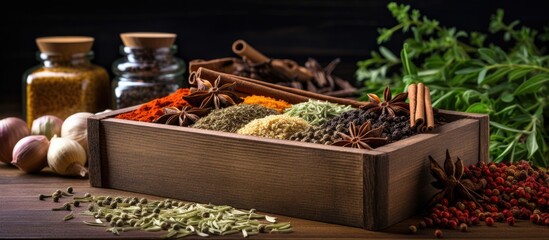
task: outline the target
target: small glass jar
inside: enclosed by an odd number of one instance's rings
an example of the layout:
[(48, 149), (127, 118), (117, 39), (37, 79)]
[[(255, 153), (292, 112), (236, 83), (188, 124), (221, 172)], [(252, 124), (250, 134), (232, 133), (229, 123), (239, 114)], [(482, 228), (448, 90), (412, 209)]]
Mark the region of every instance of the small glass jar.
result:
[(113, 81), (112, 86), (114, 107), (118, 109), (138, 105), (151, 100), (169, 95), (183, 86), (184, 74), (186, 70), (186, 65), (184, 61), (174, 56), (177, 51), (177, 46), (172, 43), (175, 41), (175, 34), (163, 33), (126, 33), (120, 35), (125, 45), (120, 48), (120, 52), (124, 57), (113, 62), (113, 71), (116, 76)]
[(23, 111), (30, 128), (34, 119), (44, 115), (53, 115), (63, 119), (77, 112), (97, 112), (105, 110), (110, 103), (109, 92), (109, 76), (105, 69), (90, 62), (94, 55), (91, 49), (93, 38), (89, 37), (46, 37), (36, 39), (40, 52), (36, 54), (40, 64), (26, 71), (23, 77), (23, 100), (24, 104)]

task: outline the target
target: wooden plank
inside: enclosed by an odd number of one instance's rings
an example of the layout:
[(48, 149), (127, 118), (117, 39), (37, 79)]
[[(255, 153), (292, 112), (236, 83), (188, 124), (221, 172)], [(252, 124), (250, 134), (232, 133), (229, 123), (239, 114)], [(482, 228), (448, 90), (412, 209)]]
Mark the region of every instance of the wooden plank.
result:
[(386, 211), (386, 206), (383, 202), (386, 195), (386, 190), (387, 186), (384, 178), (384, 174), (382, 174), (384, 162), (386, 159), (386, 155), (382, 153), (367, 152), (369, 153), (364, 155), (364, 207), (363, 211), (364, 217), (364, 229), (375, 230), (380, 229), (380, 222), (387, 218)]
[(478, 141), (478, 128), (479, 124), (478, 120), (472, 119), (462, 119), (457, 121), (441, 126), (438, 133), (428, 134), (421, 134), (375, 149), (387, 153), (387, 157), (388, 173), (386, 177), (388, 180), (388, 192), (386, 201), (388, 205), (388, 217), (389, 221), (385, 226), (398, 222), (418, 212), (435, 192), (435, 189), (429, 184), (432, 178), (429, 172), (429, 162), (427, 156), (431, 155), (439, 161), (443, 161), (446, 149), (449, 149), (451, 154), (455, 158), (459, 156), (466, 164), (471, 164), (476, 163), (479, 150)]
[(102, 168), (103, 165), (102, 162), (107, 162), (106, 155), (104, 153), (105, 149), (100, 147), (102, 145), (97, 143), (103, 142), (101, 138), (105, 135), (102, 131), (101, 120), (114, 117), (120, 114), (132, 111), (138, 108), (140, 106), (134, 106), (126, 108), (95, 115), (89, 117), (87, 122), (88, 128), (88, 142), (94, 144), (89, 144), (88, 161), (88, 167), (90, 178), (90, 182), (92, 186), (97, 187), (103, 187), (103, 181), (106, 181), (106, 177)]
[[(51, 239), (160, 239), (165, 232), (153, 233), (140, 231), (124, 232), (119, 236), (106, 232), (104, 228), (90, 227), (81, 223), (82, 220), (93, 220), (76, 214), (76, 219), (66, 222), (60, 221), (66, 212), (52, 212), (51, 208), (60, 206), (69, 199), (62, 198), (60, 203), (54, 203), (50, 201), (38, 201), (38, 195), (73, 186), (77, 195), (88, 192), (94, 195), (145, 197), (152, 199), (162, 199), (159, 197), (103, 188), (90, 187), (89, 182), (85, 179), (58, 177), (49, 170), (45, 170), (38, 174), (25, 174), (17, 169), (0, 163), (0, 239), (30, 238)], [(260, 234), (252, 237), (255, 239), (339, 239), (420, 239), (433, 238), (433, 229), (420, 230), (415, 234), (408, 234), (408, 226), (419, 222), (417, 217), (410, 218), (381, 231), (369, 231), (358, 228), (311, 221), (302, 219), (270, 214), (277, 217), (279, 221), (292, 223), (294, 232), (289, 234)], [(488, 227), (483, 225), (471, 227), (467, 233), (454, 230), (444, 230), (444, 237), (450, 239), (546, 239), (549, 234), (549, 229), (545, 226), (535, 225), (526, 220), (517, 220), (516, 226), (512, 227), (504, 223), (496, 223), (494, 227)], [(219, 237), (209, 237), (213, 239), (243, 239), (241, 234)], [(191, 236), (183, 239), (204, 239), (203, 237)], [(73, 212), (76, 213), (85, 210), (85, 206)]]
[(104, 136), (101, 148), (107, 149), (105, 158), (109, 160), (103, 168), (109, 179), (105, 186), (125, 190), (187, 200), (227, 204), (244, 208), (256, 208), (263, 211), (281, 213), (287, 215), (359, 227), (363, 227), (363, 154), (367, 151), (308, 143), (301, 143), (189, 128), (128, 121), (113, 119), (102, 120)]
[(490, 153), (489, 149), (490, 133), (489, 115), (485, 114), (468, 113), (451, 111), (447, 110), (440, 110), (440, 113), (458, 117), (465, 118), (475, 119), (479, 121), (479, 150), (478, 159), (479, 161), (490, 162)]

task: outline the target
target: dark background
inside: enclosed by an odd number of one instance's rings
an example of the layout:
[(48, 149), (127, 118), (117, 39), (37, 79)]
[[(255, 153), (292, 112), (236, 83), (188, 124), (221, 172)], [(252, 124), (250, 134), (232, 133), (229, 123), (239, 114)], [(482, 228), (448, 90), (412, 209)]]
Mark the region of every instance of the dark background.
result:
[[(187, 61), (194, 59), (209, 59), (233, 56), (231, 45), (236, 39), (243, 39), (269, 57), (294, 59), (302, 65), (308, 57), (316, 58), (323, 66), (338, 56), (342, 61), (336, 69), (336, 74), (353, 82), (357, 61), (369, 57), (369, 52), (376, 49), (377, 28), (393, 26), (396, 22), (386, 8), (388, 1), (315, 0), (277, 0), (261, 1), (247, 0), (225, 1), (114, 1), (55, 1), (11, 2), (9, 7), (3, 6), (0, 12), (0, 27), (3, 45), (0, 55), (0, 117), (21, 114), (22, 72), (37, 64), (35, 38), (43, 36), (64, 35), (84, 35), (95, 37), (94, 49), (96, 56), (93, 62), (110, 70), (111, 63), (120, 56), (118, 49), (121, 44), (119, 34), (123, 32), (140, 31), (173, 32), (179, 34), (176, 43), (179, 47), (177, 55)], [(539, 29), (549, 24), (548, 4), (543, 1), (400, 1), (410, 4), (432, 19), (438, 19), (443, 26), (452, 26), (466, 30), (487, 31), (489, 18), (498, 8), (504, 8), (506, 21), (520, 19), (523, 24)], [(396, 37), (387, 45), (397, 53), (400, 49), (402, 41)]]

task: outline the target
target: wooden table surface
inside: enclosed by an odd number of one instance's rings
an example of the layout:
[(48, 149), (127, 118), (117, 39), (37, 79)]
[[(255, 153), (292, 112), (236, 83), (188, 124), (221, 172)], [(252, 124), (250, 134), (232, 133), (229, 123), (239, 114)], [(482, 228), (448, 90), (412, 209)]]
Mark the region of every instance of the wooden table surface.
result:
[[(101, 238), (124, 239), (160, 239), (164, 233), (157, 232), (155, 233), (138, 231), (122, 232), (119, 237), (105, 231), (104, 227), (93, 227), (82, 224), (83, 220), (93, 220), (89, 217), (76, 215), (75, 219), (65, 222), (61, 219), (68, 213), (63, 211), (50, 211), (54, 207), (58, 207), (70, 198), (62, 198), (59, 203), (55, 203), (50, 200), (41, 202), (38, 198), (39, 194), (48, 194), (58, 189), (65, 189), (69, 186), (73, 187), (77, 195), (82, 195), (87, 192), (96, 195), (148, 197), (152, 199), (161, 199), (157, 197), (109, 189), (91, 188), (87, 179), (80, 179), (60, 177), (46, 170), (36, 175), (25, 174), (13, 167), (0, 163), (0, 239), (29, 238), (54, 239), (96, 239)], [(252, 239), (327, 239), (378, 239), (433, 238), (434, 229), (419, 230), (416, 234), (408, 234), (408, 226), (417, 222), (417, 218), (411, 218), (382, 231), (376, 232), (361, 229), (282, 216), (278, 216), (280, 221), (288, 221), (292, 223), (294, 232), (289, 234), (264, 234), (248, 237)], [(467, 238), (471, 239), (490, 238), (496, 239), (509, 238), (524, 239), (528, 238), (549, 239), (549, 228), (532, 224), (527, 221), (518, 221), (515, 227), (511, 227), (503, 223), (496, 223), (495, 227), (477, 226), (469, 228), (469, 232), (462, 232), (455, 230), (443, 230), (445, 238)], [(222, 237), (209, 237), (215, 239), (243, 239), (241, 233)], [(184, 239), (205, 239), (197, 236), (191, 236)]]

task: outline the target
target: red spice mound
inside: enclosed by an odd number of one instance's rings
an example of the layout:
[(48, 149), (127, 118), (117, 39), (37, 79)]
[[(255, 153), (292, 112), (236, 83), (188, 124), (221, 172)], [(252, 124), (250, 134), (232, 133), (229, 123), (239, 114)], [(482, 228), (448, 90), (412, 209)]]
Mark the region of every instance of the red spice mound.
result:
[(189, 105), (184, 99), (183, 101), (183, 96), (189, 95), (191, 91), (187, 88), (181, 88), (175, 92), (165, 97), (156, 99), (153, 100), (144, 104), (137, 109), (131, 112), (124, 113), (116, 116), (115, 118), (122, 119), (132, 120), (146, 122), (151, 122), (164, 114), (163, 108), (168, 107), (174, 107), (181, 108)]

